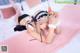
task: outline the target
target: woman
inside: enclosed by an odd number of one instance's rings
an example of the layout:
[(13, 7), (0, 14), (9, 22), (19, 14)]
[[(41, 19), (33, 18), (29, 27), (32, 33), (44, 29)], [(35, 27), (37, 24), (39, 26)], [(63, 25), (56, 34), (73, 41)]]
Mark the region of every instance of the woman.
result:
[[(23, 15), (18, 18), (18, 23), (20, 24), (16, 26), (16, 28), (14, 28), (15, 31), (22, 31), (22, 30), (26, 30), (27, 27), (27, 30), (29, 32), (29, 34), (31, 34), (31, 36), (33, 36), (36, 39), (40, 41), (45, 43), (51, 43), (54, 38), (56, 34), (54, 33), (55, 32), (56, 25), (54, 25), (56, 23), (56, 18), (55, 19), (56, 15), (51, 15), (49, 16), (47, 11), (41, 11), (39, 12), (34, 16), (34, 19), (30, 19), (31, 17), (29, 15)], [(32, 27), (31, 25), (28, 25), (28, 23), (33, 22), (31, 20), (34, 20), (34, 23), (36, 26), (35, 27)], [(29, 22), (28, 22), (28, 19), (24, 17), (28, 17), (29, 18)], [(27, 21), (26, 21), (27, 20)], [(46, 32), (47, 32), (47, 33)], [(46, 33), (46, 34), (45, 33)]]
[(46, 11), (41, 11), (39, 12), (35, 15), (34, 20), (36, 27), (34, 28), (30, 26), (29, 25), (28, 30), (31, 35), (32, 36), (38, 40), (45, 43), (51, 43), (55, 37), (56, 33), (55, 34), (55, 30), (57, 27), (57, 20), (55, 12), (53, 16), (53, 14), (48, 15), (50, 14)]

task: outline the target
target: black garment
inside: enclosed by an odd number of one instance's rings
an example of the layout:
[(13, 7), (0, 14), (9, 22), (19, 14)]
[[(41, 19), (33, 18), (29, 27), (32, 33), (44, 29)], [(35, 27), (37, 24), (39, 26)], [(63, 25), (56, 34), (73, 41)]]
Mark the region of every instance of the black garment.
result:
[(20, 31), (27, 30), (26, 26), (22, 25), (17, 25), (14, 29), (14, 31)]

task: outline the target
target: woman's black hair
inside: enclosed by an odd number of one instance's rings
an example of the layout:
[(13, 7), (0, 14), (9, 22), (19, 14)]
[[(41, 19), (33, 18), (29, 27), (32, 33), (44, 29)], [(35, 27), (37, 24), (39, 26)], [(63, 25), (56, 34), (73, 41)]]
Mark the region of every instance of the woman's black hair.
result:
[(24, 14), (18, 17), (18, 22), (19, 24), (21, 20), (29, 16), (28, 14)]
[(27, 30), (26, 26), (22, 25), (17, 25), (14, 29), (14, 31), (20, 31)]
[(34, 21), (37, 22), (37, 20), (44, 16), (47, 16), (48, 14), (48, 12), (46, 11), (41, 11), (37, 13), (34, 18)]

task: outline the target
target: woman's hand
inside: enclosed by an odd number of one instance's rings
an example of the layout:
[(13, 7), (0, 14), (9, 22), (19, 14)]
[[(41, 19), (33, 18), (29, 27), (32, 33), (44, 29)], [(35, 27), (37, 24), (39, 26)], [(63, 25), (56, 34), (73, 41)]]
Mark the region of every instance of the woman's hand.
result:
[(58, 14), (55, 12), (49, 16), (49, 24), (55, 24), (56, 23), (58, 19), (57, 18)]

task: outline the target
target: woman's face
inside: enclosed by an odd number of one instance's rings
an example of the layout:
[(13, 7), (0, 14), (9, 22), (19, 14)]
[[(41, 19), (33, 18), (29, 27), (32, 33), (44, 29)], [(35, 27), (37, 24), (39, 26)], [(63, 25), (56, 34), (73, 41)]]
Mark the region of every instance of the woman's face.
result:
[(20, 25), (26, 25), (31, 22), (32, 18), (29, 16), (25, 18), (20, 21)]
[(37, 26), (41, 28), (40, 29), (44, 30), (47, 26), (48, 22), (48, 20), (47, 16), (44, 16), (40, 18), (37, 23), (39, 25)]

